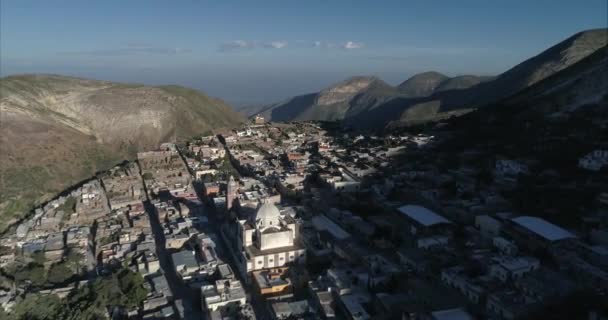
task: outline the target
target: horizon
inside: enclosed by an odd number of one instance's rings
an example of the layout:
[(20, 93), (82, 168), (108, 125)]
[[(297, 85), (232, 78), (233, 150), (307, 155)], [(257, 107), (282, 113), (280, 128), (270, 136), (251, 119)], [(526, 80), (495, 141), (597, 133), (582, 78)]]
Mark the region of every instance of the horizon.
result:
[(268, 6), (245, 2), (186, 2), (179, 5), (155, 2), (128, 2), (81, 3), (67, 0), (60, 5), (29, 1), (3, 1), (0, 5), (0, 76), (45, 73), (111, 81), (157, 85), (174, 84), (193, 88), (222, 99), (235, 106), (273, 103), (298, 95), (314, 92), (350, 77), (363, 75), (376, 76), (394, 86), (417, 73), (433, 71), (452, 76), (465, 74), (495, 76), (575, 34), (588, 29), (606, 28), (605, 13), (608, 7), (605, 1), (593, 0), (582, 6), (575, 1), (562, 1), (558, 4), (549, 1), (496, 3), (472, 0), (461, 3), (446, 3), (438, 11), (432, 3), (413, 1), (388, 1), (381, 4), (365, 2), (354, 4), (346, 1), (294, 3), (267, 1)]

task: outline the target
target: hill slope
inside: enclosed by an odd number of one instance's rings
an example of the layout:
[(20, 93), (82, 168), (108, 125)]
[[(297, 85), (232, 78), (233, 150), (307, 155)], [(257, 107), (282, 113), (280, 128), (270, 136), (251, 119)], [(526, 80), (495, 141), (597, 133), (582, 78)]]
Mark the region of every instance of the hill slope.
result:
[(179, 141), (218, 127), (237, 125), (243, 119), (223, 102), (193, 90), (176, 86), (154, 87), (116, 83), (50, 75), (8, 76), (0, 80), (0, 134), (1, 138), (0, 167), (1, 172), (0, 225), (9, 223), (24, 214), (37, 200), (44, 199), (85, 178), (120, 161), (130, 158), (138, 151), (157, 147), (159, 143), (166, 141)]
[(279, 103), (262, 108), (258, 113), (273, 121), (314, 120), (322, 119), (325, 120), (339, 120), (344, 118), (347, 112), (361, 104), (374, 104), (382, 102), (398, 94), (397, 90), (376, 77), (366, 76), (353, 77), (331, 86), (319, 92), (298, 96)]
[(438, 72), (430, 71), (432, 72), (427, 72), (418, 74), (413, 76), (397, 86), (398, 91), (408, 97), (418, 97), (427, 96), (433, 93), (441, 84), (450, 78)]

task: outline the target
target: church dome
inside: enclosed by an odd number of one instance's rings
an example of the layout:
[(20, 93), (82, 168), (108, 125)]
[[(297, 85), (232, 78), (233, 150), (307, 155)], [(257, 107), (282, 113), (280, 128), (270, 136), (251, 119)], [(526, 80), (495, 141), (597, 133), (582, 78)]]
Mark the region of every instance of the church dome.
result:
[(265, 227), (278, 226), (280, 223), (280, 213), (278, 209), (274, 204), (270, 203), (264, 203), (258, 210), (256, 215), (256, 219), (257, 225), (264, 228)]

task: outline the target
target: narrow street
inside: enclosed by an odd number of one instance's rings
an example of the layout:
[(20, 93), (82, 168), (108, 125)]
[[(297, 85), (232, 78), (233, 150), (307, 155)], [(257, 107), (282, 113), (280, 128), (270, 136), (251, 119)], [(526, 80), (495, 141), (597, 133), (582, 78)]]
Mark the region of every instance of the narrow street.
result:
[(182, 299), (184, 307), (184, 319), (189, 320), (195, 320), (203, 319), (202, 311), (195, 307), (196, 303), (193, 301), (194, 295), (190, 294), (192, 290), (182, 281), (175, 271), (171, 258), (165, 247), (165, 238), (162, 226), (153, 206), (150, 201), (146, 201), (145, 204), (146, 210), (149, 216), (152, 229), (153, 234), (154, 233), (157, 250), (157, 254), (160, 262), (161, 268), (166, 276), (175, 300)]

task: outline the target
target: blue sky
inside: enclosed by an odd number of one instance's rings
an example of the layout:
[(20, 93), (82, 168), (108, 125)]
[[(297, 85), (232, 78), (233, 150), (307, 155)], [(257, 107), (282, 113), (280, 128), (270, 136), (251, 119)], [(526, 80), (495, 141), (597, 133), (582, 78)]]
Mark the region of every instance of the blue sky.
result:
[(179, 84), (196, 88), (236, 104), (252, 104), (272, 102), (294, 95), (315, 91), (347, 77), (358, 75), (375, 75), (394, 85), (419, 72), (434, 70), (450, 75), (469, 74), (496, 75), (579, 31), (607, 26), (607, 0), (472, 0), (450, 1), (429, 0), (411, 1), (402, 0), (368, 1), (358, 0), (244, 1), (51, 1), (1, 0), (0, 5), (0, 72), (2, 76), (18, 73), (54, 73), (109, 80), (159, 84)]

